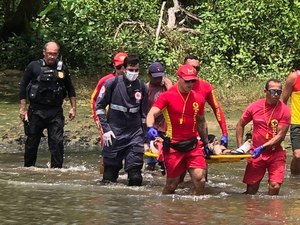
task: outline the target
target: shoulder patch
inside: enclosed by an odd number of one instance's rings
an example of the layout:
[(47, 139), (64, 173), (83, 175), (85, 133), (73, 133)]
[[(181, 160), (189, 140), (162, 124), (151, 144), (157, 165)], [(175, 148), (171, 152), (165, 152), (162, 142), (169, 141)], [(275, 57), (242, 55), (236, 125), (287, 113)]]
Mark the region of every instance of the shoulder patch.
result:
[(100, 90), (99, 95), (100, 98), (103, 98), (105, 94), (106, 89), (105, 86), (106, 85), (103, 85)]

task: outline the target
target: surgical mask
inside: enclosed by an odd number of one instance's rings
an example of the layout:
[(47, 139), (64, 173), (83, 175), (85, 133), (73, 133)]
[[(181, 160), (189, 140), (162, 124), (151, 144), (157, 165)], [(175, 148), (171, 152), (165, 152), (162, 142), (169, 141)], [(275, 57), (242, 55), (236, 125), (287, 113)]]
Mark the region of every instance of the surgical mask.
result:
[(128, 80), (131, 81), (131, 82), (136, 80), (139, 74), (139, 72), (136, 72), (126, 71), (126, 74), (125, 75)]

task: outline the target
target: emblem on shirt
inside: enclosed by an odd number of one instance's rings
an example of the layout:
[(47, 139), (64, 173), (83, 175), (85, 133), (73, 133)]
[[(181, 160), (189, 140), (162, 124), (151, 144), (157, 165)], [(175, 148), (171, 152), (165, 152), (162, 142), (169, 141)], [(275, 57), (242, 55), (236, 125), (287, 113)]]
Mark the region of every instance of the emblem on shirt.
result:
[(193, 102), (193, 109), (195, 112), (199, 111), (199, 104), (197, 102)]
[(136, 103), (139, 103), (142, 97), (142, 96), (141, 92), (136, 92), (135, 95)]
[(271, 124), (270, 122), (272, 128), (279, 126), (278, 125), (278, 120), (276, 119), (271, 120)]
[(65, 78), (64, 77), (64, 72), (60, 71), (58, 73), (58, 77), (61, 79)]
[(196, 117), (197, 119), (197, 114), (199, 110), (199, 104), (197, 102), (193, 102), (193, 109), (194, 113), (193, 118), (194, 121), (193, 126), (193, 131), (195, 131), (195, 128), (197, 120)]
[(277, 134), (278, 120), (276, 119), (272, 119), (274, 120), (271, 120), (270, 124), (272, 129), (272, 133), (273, 137)]

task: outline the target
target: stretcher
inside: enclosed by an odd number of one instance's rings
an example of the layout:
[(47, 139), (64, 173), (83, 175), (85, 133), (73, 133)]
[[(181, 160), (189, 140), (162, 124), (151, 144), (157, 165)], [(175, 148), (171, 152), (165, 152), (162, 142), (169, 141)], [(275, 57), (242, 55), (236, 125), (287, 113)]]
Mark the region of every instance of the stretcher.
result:
[[(229, 163), (238, 162), (244, 159), (252, 157), (252, 155), (250, 154), (220, 154), (218, 155), (211, 155), (209, 159), (206, 159), (207, 163)], [(158, 157), (158, 153), (154, 153), (150, 151), (145, 151), (145, 156), (150, 157)]]

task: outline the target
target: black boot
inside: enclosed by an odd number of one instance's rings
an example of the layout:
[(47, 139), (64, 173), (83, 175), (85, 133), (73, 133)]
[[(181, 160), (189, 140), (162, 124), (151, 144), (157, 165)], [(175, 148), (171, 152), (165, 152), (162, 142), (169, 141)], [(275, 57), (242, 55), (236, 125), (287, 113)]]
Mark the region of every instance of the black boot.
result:
[(141, 169), (139, 168), (133, 168), (129, 170), (128, 171), (128, 186), (141, 186), (142, 184), (143, 179), (141, 173)]
[(109, 166), (104, 166), (103, 178), (101, 182), (105, 184), (112, 183), (110, 182), (115, 183), (117, 182), (117, 179), (119, 175), (119, 169), (115, 167)]

